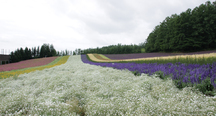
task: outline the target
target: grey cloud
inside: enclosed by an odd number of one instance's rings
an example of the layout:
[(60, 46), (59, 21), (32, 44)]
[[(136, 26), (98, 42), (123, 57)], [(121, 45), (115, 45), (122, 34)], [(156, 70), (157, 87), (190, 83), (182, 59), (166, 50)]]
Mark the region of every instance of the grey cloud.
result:
[(49, 2), (50, 6), (54, 8), (55, 13), (60, 15), (63, 14), (67, 14), (69, 10), (69, 6), (70, 8), (69, 4), (66, 3), (66, 1), (54, 0), (52, 0)]
[(136, 0), (136, 2), (131, 2), (131, 7), (132, 5), (135, 9), (136, 7), (136, 17), (137, 17), (149, 23), (150, 25), (149, 29), (150, 27), (153, 31), (153, 29), (155, 26), (160, 24), (167, 16), (171, 16), (173, 14), (180, 14), (180, 13), (185, 11), (189, 8), (193, 9), (195, 6), (199, 6), (200, 4), (205, 3), (205, 0), (153, 0), (149, 1), (145, 0)]
[(95, 19), (94, 17), (81, 15), (73, 14), (71, 14), (71, 17), (74, 18), (78, 18), (78, 19), (83, 21), (89, 28), (101, 34), (119, 33), (126, 32), (131, 32), (135, 29), (138, 24), (135, 21), (135, 16), (134, 10), (133, 8), (129, 6), (129, 4), (122, 0), (115, 1), (117, 0), (102, 1), (98, 0), (97, 2), (100, 8), (105, 14), (106, 16), (101, 17), (99, 16)]
[(126, 22), (130, 21), (134, 19), (135, 12), (133, 7), (130, 6), (130, 3), (126, 2), (128, 1), (122, 0), (102, 0), (104, 1), (98, 0), (98, 2), (100, 5), (112, 20), (116, 22), (116, 21), (119, 22)]
[(109, 23), (105, 22), (98, 22), (90, 21), (86, 21), (86, 24), (94, 30), (98, 32), (98, 33), (105, 34), (115, 33), (130, 32), (134, 30), (132, 29), (135, 29), (136, 24), (132, 22), (128, 23), (124, 24), (126, 23), (122, 23), (108, 22)]

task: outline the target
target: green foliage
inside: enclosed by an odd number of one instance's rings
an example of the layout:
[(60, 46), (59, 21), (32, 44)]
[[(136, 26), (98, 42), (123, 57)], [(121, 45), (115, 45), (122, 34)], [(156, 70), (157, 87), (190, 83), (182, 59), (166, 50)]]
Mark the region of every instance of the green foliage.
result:
[(132, 71), (132, 73), (136, 76), (140, 76), (141, 74), (137, 71)]
[(56, 51), (53, 45), (51, 44), (52, 45), (47, 44), (43, 44), (40, 49), (39, 45), (37, 49), (35, 48), (37, 47), (35, 47), (31, 49), (26, 47), (24, 50), (21, 46), (21, 48), (16, 50), (15, 52), (11, 52), (10, 57), (11, 55), (10, 61), (11, 63), (16, 62), (23, 61), (21, 60), (26, 60), (30, 59), (35, 58), (50, 57), (55, 56), (57, 55)]
[(117, 45), (113, 45), (107, 46), (100, 48), (98, 47), (93, 49), (89, 48), (90, 49), (85, 49), (83, 52), (83, 54), (93, 53), (104, 54), (122, 54), (137, 53), (141, 53), (141, 49), (144, 49), (145, 44), (135, 45), (136, 44), (132, 45), (133, 44), (129, 45), (123, 45), (119, 44)]
[(167, 79), (167, 75), (166, 77), (162, 71), (158, 71), (154, 73), (157, 74), (159, 78), (163, 79), (163, 80)]
[(211, 83), (210, 78), (206, 78), (206, 79), (202, 81), (202, 83), (196, 85), (195, 87), (204, 94), (211, 96), (212, 96), (216, 95), (214, 93), (214, 87)]
[(185, 83), (180, 80), (174, 80), (174, 83), (177, 88), (181, 89), (186, 88), (184, 87), (191, 85), (189, 83)]
[(204, 94), (208, 96), (214, 96), (216, 93), (214, 89), (214, 87), (211, 83), (210, 78), (206, 78), (206, 79), (202, 81), (202, 83), (197, 84), (185, 83), (180, 80), (174, 80), (174, 84), (175, 84), (177, 88), (182, 89), (186, 87), (191, 87), (195, 86), (196, 90), (197, 89)]
[(204, 4), (201, 4), (200, 6), (193, 9), (194, 10), (188, 9), (180, 14), (179, 15), (175, 14), (169, 17), (166, 17), (165, 20), (155, 27), (153, 31), (149, 34), (148, 38), (147, 38), (145, 46), (146, 52), (157, 52), (161, 51), (166, 52), (176, 52), (174, 51), (186, 52), (195, 51), (216, 49), (216, 45), (215, 47), (216, 41), (215, 42), (216, 34), (216, 21), (215, 23), (216, 15), (216, 6), (216, 2), (210, 3), (212, 2), (208, 1)]
[(141, 48), (141, 53), (145, 53), (145, 51), (146, 53), (145, 48)]
[[(214, 90), (214, 86), (212, 85), (209, 77), (207, 78), (206, 79), (201, 82), (203, 83), (197, 84), (191, 84), (190, 82), (186, 83), (185, 83), (180, 80), (174, 80), (174, 82), (175, 86), (179, 89), (182, 89), (186, 87), (191, 87), (195, 86), (195, 89), (197, 89), (204, 94), (208, 96), (214, 96), (216, 95), (216, 91)], [(164, 73), (162, 71), (158, 71), (154, 73), (157, 74), (159, 78), (163, 79), (164, 80), (168, 78), (168, 76), (164, 76)]]

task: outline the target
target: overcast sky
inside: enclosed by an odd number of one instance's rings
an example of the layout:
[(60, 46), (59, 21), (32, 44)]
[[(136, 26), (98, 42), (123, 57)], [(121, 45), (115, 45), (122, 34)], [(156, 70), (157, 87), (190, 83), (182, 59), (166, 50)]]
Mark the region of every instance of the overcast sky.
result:
[[(138, 44), (145, 41), (149, 34), (154, 28), (155, 26), (160, 24), (166, 17), (176, 13), (179, 14), (189, 8), (193, 9), (201, 4), (206, 2), (208, 0), (0, 0), (0, 49), (13, 51), (18, 48), (22, 47), (32, 48), (30, 47), (40, 46), (44, 43), (53, 44), (56, 50), (60, 51), (65, 49), (72, 50), (79, 48), (83, 49), (101, 47), (111, 45), (115, 45), (119, 43), (124, 44)], [(212, 2), (215, 0), (209, 0)], [(2, 54), (1, 50), (0, 54)]]

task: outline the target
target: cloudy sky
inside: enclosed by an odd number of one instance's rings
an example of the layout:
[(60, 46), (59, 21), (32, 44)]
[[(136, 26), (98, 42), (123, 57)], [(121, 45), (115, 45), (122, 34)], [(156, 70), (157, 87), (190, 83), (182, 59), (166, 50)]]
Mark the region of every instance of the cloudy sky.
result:
[[(44, 43), (53, 44), (56, 50), (60, 51), (65, 49), (72, 50), (79, 48), (83, 49), (101, 47), (111, 45), (115, 45), (119, 43), (124, 44), (138, 44), (145, 41), (151, 31), (167, 17), (173, 14), (179, 14), (189, 8), (193, 9), (201, 4), (206, 2), (208, 0), (0, 0), (0, 54), (2, 54), (2, 48), (7, 53), (21, 47), (26, 48), (24, 47), (32, 48), (30, 47), (40, 46)], [(212, 2), (215, 0), (209, 0)]]

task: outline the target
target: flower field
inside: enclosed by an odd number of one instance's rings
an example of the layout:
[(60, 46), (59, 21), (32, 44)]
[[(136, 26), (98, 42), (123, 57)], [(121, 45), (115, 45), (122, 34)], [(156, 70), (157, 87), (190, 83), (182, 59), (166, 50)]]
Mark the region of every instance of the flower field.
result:
[(127, 54), (103, 54), (107, 57), (113, 60), (129, 59), (134, 59), (143, 58), (147, 58), (162, 57), (167, 57), (178, 56), (176, 55), (181, 56), (196, 55), (200, 55), (212, 53), (216, 53), (216, 50), (211, 50), (209, 51), (202, 51), (198, 52), (182, 53), (143, 53)]
[[(16, 68), (23, 68), (23, 66), (26, 66), (24, 67), (29, 66), (27, 67), (40, 64), (41, 66), (27, 68), (15, 70), (9, 71), (0, 72), (0, 79), (3, 78), (7, 78), (13, 76), (18, 76), (18, 75), (27, 73), (38, 70), (42, 70), (48, 68), (49, 68), (60, 65), (65, 63), (69, 57), (70, 56), (66, 56), (62, 57), (49, 57), (48, 59), (44, 58), (41, 60), (37, 59), (39, 60), (32, 60), (28, 61), (20, 62), (16, 64), (15, 62), (15, 65), (17, 65)], [(42, 64), (46, 63), (48, 61), (52, 60), (53, 59), (55, 60), (53, 61), (52, 62), (45, 65)], [(43, 62), (45, 62), (41, 64), (39, 63), (38, 62), (38, 61)], [(34, 64), (33, 61), (34, 62), (38, 63), (38, 64)], [(31, 65), (25, 65), (26, 64), (30, 63), (29, 64)]]
[[(162, 79), (164, 79), (167, 77), (171, 77), (175, 82), (177, 87), (181, 89), (187, 86), (193, 86), (197, 87), (200, 91), (207, 95), (215, 95), (216, 83), (216, 62), (209, 64), (201, 64), (203, 65), (197, 64), (187, 64), (178, 62), (172, 63), (166, 63), (162, 64), (154, 63), (137, 63), (133, 62), (127, 63), (111, 63), (110, 64), (110, 60), (106, 60), (109, 61), (108, 63), (100, 63), (89, 61), (86, 56), (87, 55), (82, 55), (82, 59), (84, 63), (101, 66), (107, 67), (111, 67), (117, 69), (127, 69), (132, 72), (136, 75), (143, 73), (151, 75), (154, 74), (159, 74)], [(90, 59), (100, 62), (100, 60), (105, 61), (106, 61), (99, 58), (95, 58), (98, 56), (89, 56)], [(115, 60), (114, 60), (112, 61), (117, 61)]]
[(3, 65), (0, 65), (0, 72), (5, 71), (9, 71), (13, 70), (26, 68), (31, 67), (33, 67), (45, 65), (55, 60), (57, 57), (49, 57), (45, 58), (34, 59), (22, 61), (16, 63), (12, 63)]
[[(134, 55), (139, 55), (141, 54), (131, 54), (135, 56), (134, 57), (133, 59), (132, 56), (128, 54), (129, 56), (127, 59), (120, 59), (121, 57), (120, 55), (119, 59), (114, 59), (107, 58), (107, 55), (105, 60), (103, 57), (105, 55), (97, 54), (87, 54), (92, 61), (97, 62), (139, 62), (143, 63), (144, 61), (145, 63), (154, 62), (152, 63), (163, 61), (172, 61), (174, 60), (180, 62), (190, 62), (188, 63), (195, 62), (193, 63), (202, 62), (207, 63), (211, 62), (215, 62), (216, 54), (216, 53), (207, 53), (203, 54), (199, 54), (183, 55), (161, 56), (161, 57), (154, 55), (154, 57), (150, 57), (136, 58), (136, 56)], [(116, 58), (117, 58), (117, 55), (112, 55)], [(124, 56), (128, 55), (126, 54), (124, 54)], [(149, 54), (147, 53), (146, 53), (147, 55)], [(125, 58), (127, 57), (123, 57)]]
[(98, 59), (103, 60), (111, 60), (105, 56), (101, 54), (91, 54)]
[(145, 116), (150, 115), (179, 115), (183, 116), (185, 115), (189, 116), (192, 115), (201, 116), (209, 115), (216, 116), (216, 97), (207, 97), (193, 88), (187, 87), (182, 90), (177, 89), (171, 79), (163, 80), (154, 75), (150, 76), (143, 74), (136, 76), (128, 70), (120, 70), (107, 67), (102, 67), (83, 63), (80, 56), (70, 56), (65, 64), (42, 70), (19, 75), (15, 78), (12, 77), (0, 80), (0, 116), (11, 115), (43, 115), (57, 115), (61, 116), (80, 115), (94, 116), (99, 115), (101, 116), (106, 115), (118, 115), (116, 116), (125, 115), (141, 115)]

